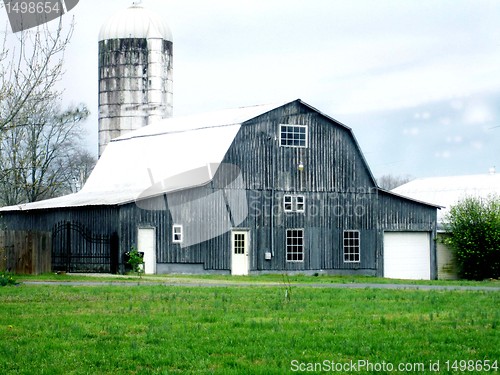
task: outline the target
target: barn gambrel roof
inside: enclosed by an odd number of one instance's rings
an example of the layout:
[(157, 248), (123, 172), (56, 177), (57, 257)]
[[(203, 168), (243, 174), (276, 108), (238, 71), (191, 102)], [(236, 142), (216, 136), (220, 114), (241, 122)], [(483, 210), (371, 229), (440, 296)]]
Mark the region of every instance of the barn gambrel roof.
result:
[[(175, 180), (175, 185), (163, 186), (163, 193), (206, 184), (211, 180), (243, 123), (281, 106), (287, 103), (279, 103), (222, 110), (194, 115), (164, 119), (112, 140), (105, 150), (82, 190), (77, 193), (42, 201), (1, 208), (0, 211), (13, 211), (58, 208), (125, 204), (145, 197), (143, 193), (154, 184), (166, 180)], [(196, 171), (182, 180), (170, 178), (189, 171)]]
[[(109, 143), (82, 190), (76, 193), (42, 201), (0, 208), (0, 211), (22, 211), (74, 207), (122, 205), (161, 194), (204, 185), (210, 182), (217, 171), (241, 127), (246, 122), (273, 110), (291, 103), (298, 102), (349, 132), (373, 184), (377, 186), (376, 182), (353, 133), (350, 128), (299, 99), (289, 102), (235, 108), (193, 115), (164, 119), (114, 139)], [(420, 201), (416, 202), (436, 207), (438, 206)], [(404, 199), (415, 200), (407, 196)]]

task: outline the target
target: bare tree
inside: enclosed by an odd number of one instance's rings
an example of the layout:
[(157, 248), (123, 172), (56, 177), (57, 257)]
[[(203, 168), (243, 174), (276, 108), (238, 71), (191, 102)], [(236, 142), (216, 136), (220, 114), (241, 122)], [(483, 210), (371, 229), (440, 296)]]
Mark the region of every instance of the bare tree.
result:
[(70, 41), (75, 26), (72, 22), (67, 31), (63, 30), (62, 18), (60, 18), (58, 26), (53, 31), (45, 24), (34, 29), (13, 34), (9, 34), (6, 25), (0, 56), (0, 133), (13, 126), (12, 121), (28, 102), (44, 102), (59, 97), (60, 93), (55, 90), (55, 84), (61, 77), (63, 73), (63, 63), (64, 53)]
[(33, 29), (13, 34), (8, 32), (6, 27), (3, 39), (0, 43), (0, 204), (16, 204), (48, 198), (70, 192), (73, 186), (83, 183), (93, 165), (92, 156), (84, 150), (80, 142), (82, 130), (80, 124), (90, 114), (84, 105), (61, 109), (62, 92), (56, 89), (56, 85), (63, 75), (63, 65), (64, 53), (70, 41), (74, 26), (73, 21), (68, 27), (64, 27), (61, 17), (58, 24), (45, 24)]
[(82, 188), (96, 164), (97, 160), (88, 150), (79, 147), (74, 150), (75, 151), (71, 158), (67, 158), (67, 164), (61, 166), (60, 170), (65, 171), (63, 179), (66, 182), (62, 185), (64, 189), (61, 193), (76, 193)]
[(386, 190), (391, 190), (395, 188), (413, 180), (413, 179), (414, 178), (409, 175), (401, 176), (387, 175), (383, 175), (377, 179), (377, 182), (380, 187)]
[(0, 180), (0, 190), (2, 203), (8, 205), (30, 202), (53, 197), (71, 192), (71, 185), (80, 174), (80, 167), (75, 164), (81, 157), (83, 148), (80, 142), (82, 133), (81, 122), (88, 117), (89, 112), (84, 105), (61, 110), (57, 101), (39, 103), (35, 100), (26, 102), (11, 122), (12, 126), (4, 130), (4, 136), (0, 144), (0, 165), (2, 173)]

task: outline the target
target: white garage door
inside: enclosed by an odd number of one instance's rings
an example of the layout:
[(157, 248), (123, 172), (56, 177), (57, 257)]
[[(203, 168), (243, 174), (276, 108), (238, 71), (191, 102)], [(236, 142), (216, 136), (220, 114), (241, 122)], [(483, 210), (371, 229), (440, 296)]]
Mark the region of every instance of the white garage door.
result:
[(384, 232), (384, 277), (390, 278), (409, 279), (430, 279), (430, 234), (427, 232)]

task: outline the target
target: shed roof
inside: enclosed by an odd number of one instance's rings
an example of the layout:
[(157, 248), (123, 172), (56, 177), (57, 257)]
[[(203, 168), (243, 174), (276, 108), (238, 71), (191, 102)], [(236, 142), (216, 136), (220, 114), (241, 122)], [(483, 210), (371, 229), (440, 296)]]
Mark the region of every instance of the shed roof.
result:
[(436, 204), (445, 207), (438, 212), (438, 222), (442, 222), (450, 207), (466, 197), (470, 196), (477, 197), (487, 197), (492, 194), (500, 195), (500, 174), (495, 173), (485, 174), (441, 177), (423, 178), (417, 179), (409, 182), (392, 190), (395, 193), (415, 199)]
[[(144, 193), (153, 185), (169, 179), (176, 184), (162, 187), (164, 193), (185, 188), (203, 185), (211, 180), (243, 123), (278, 107), (285, 103), (281, 103), (229, 109), (201, 114), (164, 119), (112, 140), (105, 150), (82, 190), (77, 193), (42, 201), (1, 208), (0, 211), (12, 211), (57, 208), (125, 204), (146, 197)], [(183, 178), (174, 178), (190, 171), (196, 171)]]

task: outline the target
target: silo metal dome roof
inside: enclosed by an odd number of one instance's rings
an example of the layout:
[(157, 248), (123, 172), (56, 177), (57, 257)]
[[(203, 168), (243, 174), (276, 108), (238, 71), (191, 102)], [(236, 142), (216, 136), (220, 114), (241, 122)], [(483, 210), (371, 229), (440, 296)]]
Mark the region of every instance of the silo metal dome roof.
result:
[(158, 16), (139, 5), (133, 5), (125, 9), (110, 17), (102, 26), (99, 33), (99, 40), (131, 38), (160, 38), (166, 40), (172, 41), (172, 37), (171, 32), (167, 24)]

